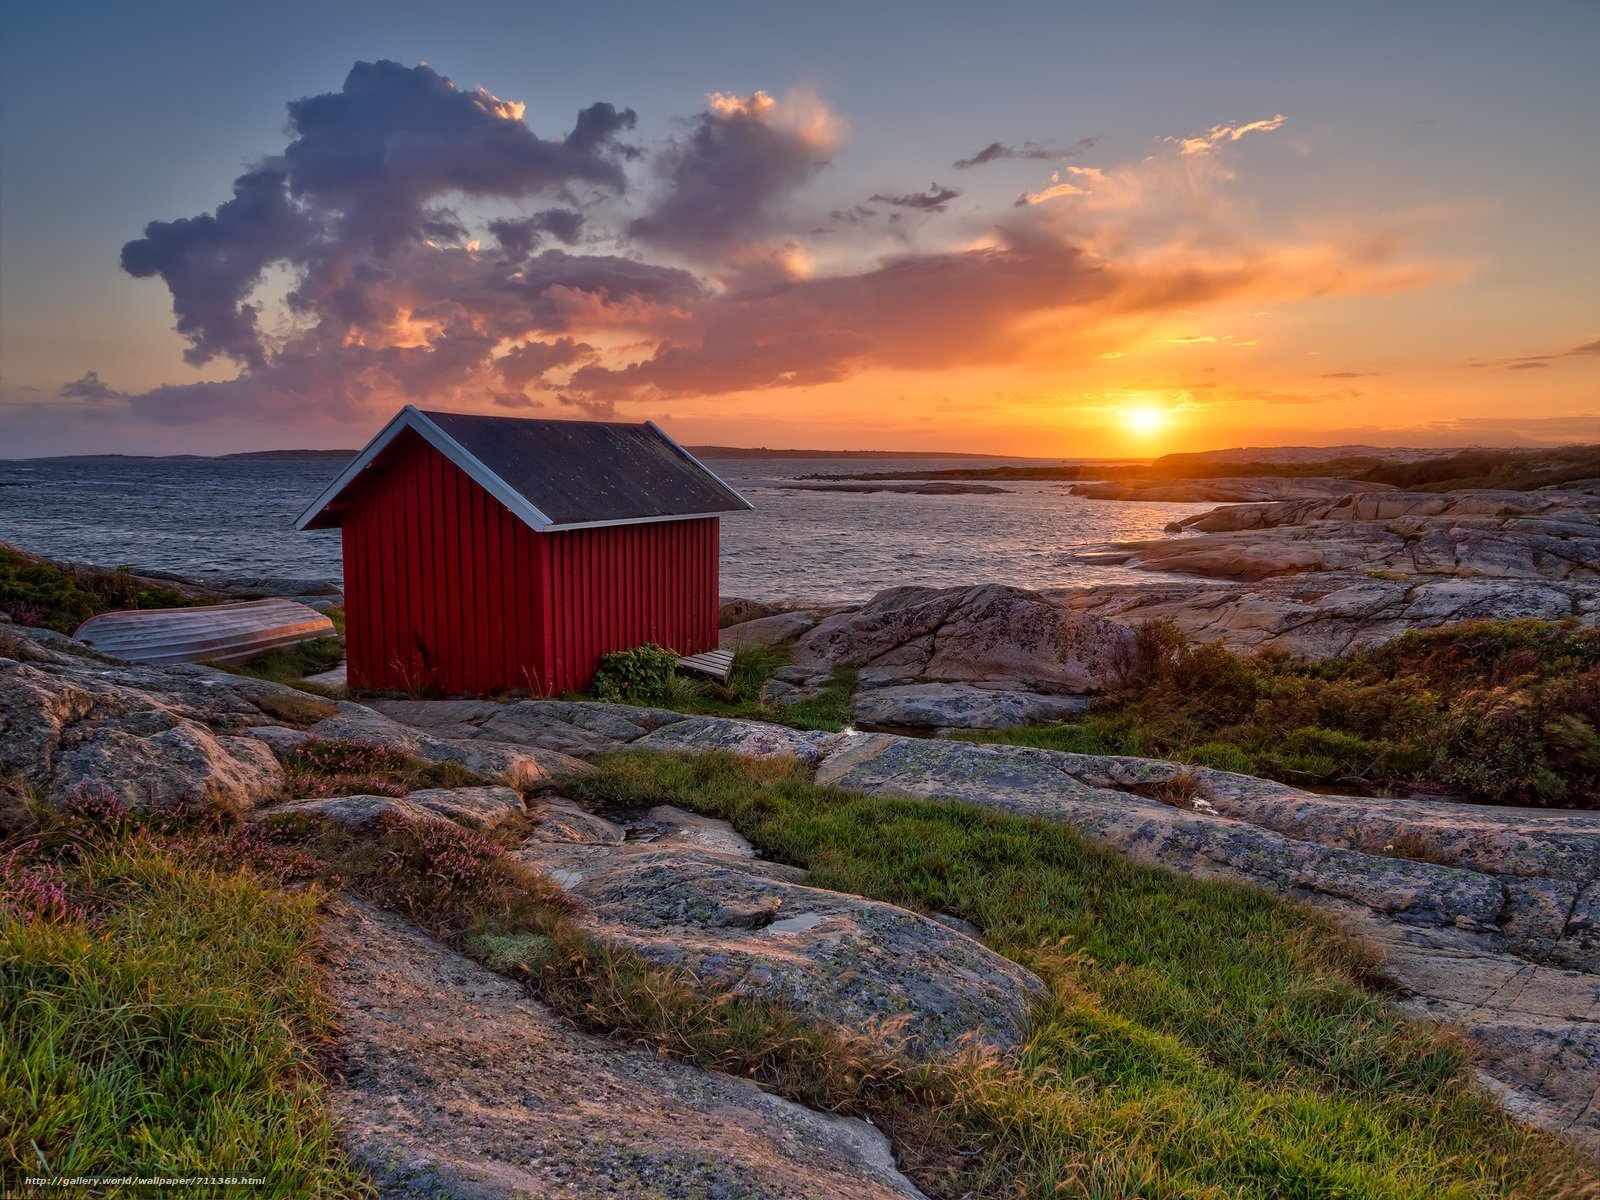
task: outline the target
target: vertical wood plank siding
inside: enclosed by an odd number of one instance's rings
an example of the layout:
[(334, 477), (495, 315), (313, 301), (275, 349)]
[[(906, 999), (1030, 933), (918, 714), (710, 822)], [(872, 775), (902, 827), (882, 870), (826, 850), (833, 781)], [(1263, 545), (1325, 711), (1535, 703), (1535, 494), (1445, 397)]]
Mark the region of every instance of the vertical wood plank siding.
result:
[(713, 517), (538, 534), (421, 439), (400, 439), (351, 493), (342, 517), (348, 672), (353, 687), (452, 694), (483, 693), (520, 689), (547, 695), (586, 687), (603, 653), (654, 641), (685, 654), (710, 650), (717, 644), (719, 521)]

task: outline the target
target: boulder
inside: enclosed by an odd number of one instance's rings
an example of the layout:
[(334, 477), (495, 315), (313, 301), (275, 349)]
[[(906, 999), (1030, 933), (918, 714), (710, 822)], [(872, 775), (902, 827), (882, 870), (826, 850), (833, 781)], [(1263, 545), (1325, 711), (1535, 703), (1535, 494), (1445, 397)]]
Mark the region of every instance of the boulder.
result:
[(652, 959), (730, 985), (736, 993), (774, 997), (852, 1032), (879, 1027), (920, 1055), (946, 1055), (972, 1038), (1002, 1051), (1014, 1048), (1043, 985), (1031, 973), (938, 921), (888, 904), (801, 885), (795, 870), (759, 861), (747, 843), (725, 823), (662, 806), (628, 830), (622, 841), (603, 833), (600, 841), (545, 840), (541, 826), (518, 855), (582, 900), (576, 920), (594, 936), (627, 946)]
[(789, 641), (807, 632), (817, 624), (819, 616), (805, 610), (775, 614), (724, 627), (719, 634), (719, 647), (726, 649), (737, 649), (741, 647), (769, 647)]
[(759, 699), (763, 704), (774, 707), (784, 707), (821, 694), (833, 680), (834, 674), (832, 669), (801, 666), (790, 664), (778, 668), (763, 684), (759, 693)]
[(110, 793), (129, 808), (166, 809), (185, 803), (210, 803), (235, 811), (247, 810), (279, 793), (284, 776), (275, 756), (265, 744), (241, 735), (252, 722), (266, 723), (267, 717), (249, 701), (249, 689), (222, 682), (235, 678), (207, 668), (190, 667), (182, 671), (131, 666), (73, 649), (79, 644), (58, 635), (41, 636), (27, 630), (0, 644), (0, 648), (0, 775), (15, 777), (33, 789), (47, 804), (63, 805), (86, 789)]
[(860, 725), (903, 727), (982, 729), (1002, 728), (1055, 720), (1084, 711), (1089, 702), (1081, 696), (1048, 695), (1021, 691), (981, 688), (959, 683), (925, 683), (890, 686), (856, 692), (852, 702), (853, 719)]
[(1132, 650), (1132, 633), (1112, 622), (1071, 612), (1032, 591), (998, 585), (941, 589), (906, 586), (879, 593), (864, 607), (827, 618), (795, 644), (794, 659), (799, 666), (876, 668), (899, 681), (987, 682), (1024, 691), (1088, 693), (1116, 685)]
[(512, 1196), (559, 1196), (582, 1200), (629, 1196), (741, 1197), (760, 1200), (926, 1200), (896, 1168), (886, 1138), (866, 1122), (814, 1112), (763, 1091), (753, 1083), (683, 1065), (652, 1052), (584, 1034), (542, 1006), (523, 984), (493, 973), (413, 929), (398, 917), (340, 898), (330, 905), (321, 940), (330, 997), (340, 1034), (340, 1067), (328, 1091), (345, 1147), (385, 1197), (401, 1200), (489, 1200)]
[(719, 609), (719, 627), (726, 627), (774, 615), (785, 611), (782, 605), (766, 601), (735, 597), (725, 597), (720, 600)]
[(405, 798), (408, 802), (443, 816), (461, 826), (480, 831), (489, 831), (527, 812), (521, 793), (512, 788), (503, 786), (423, 789), (409, 793)]

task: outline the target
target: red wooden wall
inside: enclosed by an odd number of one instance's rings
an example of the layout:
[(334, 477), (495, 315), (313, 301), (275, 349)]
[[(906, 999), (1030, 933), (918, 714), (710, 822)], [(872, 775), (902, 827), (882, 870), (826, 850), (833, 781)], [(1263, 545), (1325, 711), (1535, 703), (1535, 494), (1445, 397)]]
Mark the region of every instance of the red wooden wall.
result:
[(350, 505), (341, 515), (345, 577), (347, 663), (351, 687), (458, 694), (519, 690), (548, 695), (586, 687), (603, 653), (652, 641), (687, 654), (711, 649), (717, 644), (718, 520), (667, 521), (540, 534), (527, 526), (450, 461), (418, 437), (398, 440), (347, 496)]

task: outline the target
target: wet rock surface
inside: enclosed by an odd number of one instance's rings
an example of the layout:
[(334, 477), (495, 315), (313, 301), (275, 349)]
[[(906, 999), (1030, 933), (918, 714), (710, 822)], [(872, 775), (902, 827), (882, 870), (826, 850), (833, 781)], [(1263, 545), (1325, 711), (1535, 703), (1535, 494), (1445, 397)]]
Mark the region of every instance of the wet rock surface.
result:
[(766, 1200), (894, 1200), (921, 1195), (896, 1169), (885, 1138), (865, 1122), (823, 1115), (770, 1095), (748, 1082), (674, 1063), (650, 1053), (579, 1033), (544, 1008), (522, 985), (487, 971), (390, 915), (341, 899), (333, 904), (324, 929), (323, 950), (346, 1065), (330, 1093), (349, 1150), (387, 1198), (466, 1200), (525, 1196), (669, 1198), (727, 1196)]

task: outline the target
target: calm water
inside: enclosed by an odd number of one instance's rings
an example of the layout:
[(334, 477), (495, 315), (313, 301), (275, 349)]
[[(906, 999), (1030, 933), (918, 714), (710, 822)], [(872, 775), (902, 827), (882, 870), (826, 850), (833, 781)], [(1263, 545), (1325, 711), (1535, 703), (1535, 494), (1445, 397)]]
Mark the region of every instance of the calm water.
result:
[[(994, 581), (1035, 588), (1151, 577), (1151, 573), (1073, 563), (1069, 554), (1076, 546), (1120, 539), (1160, 536), (1167, 522), (1213, 505), (1099, 501), (1070, 496), (1064, 483), (1000, 483), (1006, 493), (942, 496), (800, 492), (780, 486), (807, 473), (938, 468), (964, 465), (950, 460), (875, 462), (729, 460), (708, 463), (758, 507), (722, 522), (722, 592), (726, 595), (830, 601), (862, 599), (886, 587), (910, 584), (941, 586)], [(338, 532), (297, 533), (292, 522), (339, 471), (339, 463), (320, 461), (249, 462), (200, 460), (98, 464), (0, 462), (0, 485), (0, 501), (0, 539), (44, 555), (109, 566), (125, 564), (189, 575), (272, 576), (338, 579), (340, 568)]]

